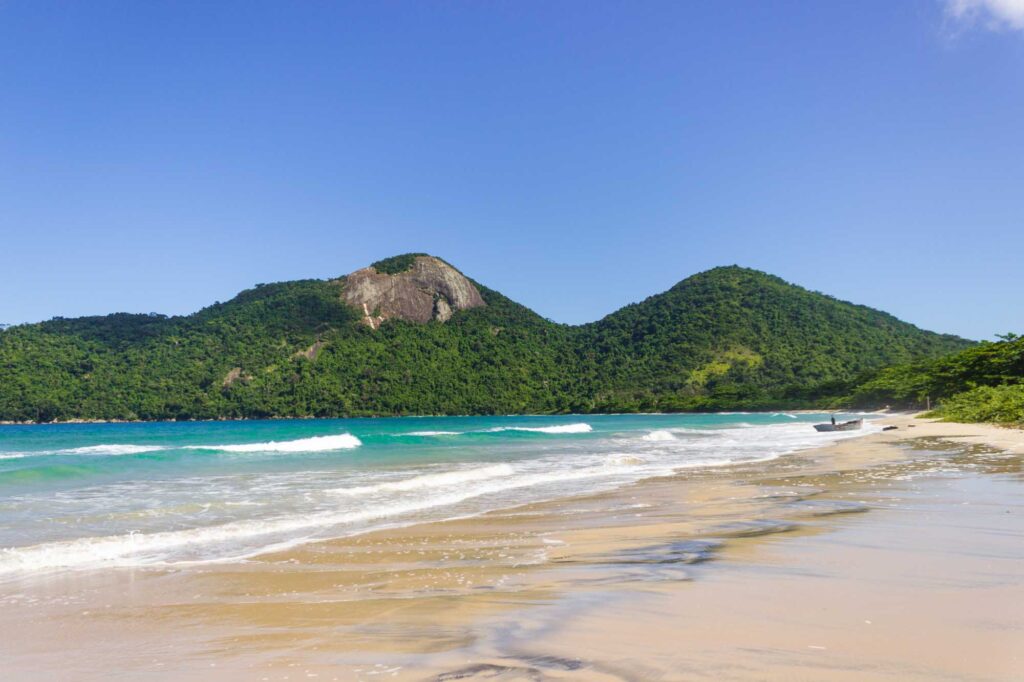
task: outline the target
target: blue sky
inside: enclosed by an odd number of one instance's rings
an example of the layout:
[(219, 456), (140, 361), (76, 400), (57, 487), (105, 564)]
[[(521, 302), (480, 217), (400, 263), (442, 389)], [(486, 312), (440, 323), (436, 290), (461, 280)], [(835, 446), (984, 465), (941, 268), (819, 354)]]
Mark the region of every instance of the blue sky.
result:
[(1024, 328), (1024, 2), (1017, 0), (805, 2), (136, 2), (5, 0), (0, 8), (0, 323), (119, 311), (187, 313), (260, 282), (341, 275), (387, 255), (420, 250), (442, 256), (478, 280), (562, 323), (590, 321), (715, 265), (739, 263), (851, 301), (883, 309), (926, 328), (978, 338)]

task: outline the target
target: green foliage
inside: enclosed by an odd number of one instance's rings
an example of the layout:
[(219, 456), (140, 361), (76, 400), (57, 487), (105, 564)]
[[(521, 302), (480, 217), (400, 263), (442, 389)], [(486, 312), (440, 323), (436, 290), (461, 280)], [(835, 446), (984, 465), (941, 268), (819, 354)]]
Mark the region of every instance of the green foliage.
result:
[(1013, 334), (1000, 336), (1004, 341), (982, 343), (962, 351), (934, 359), (885, 368), (859, 384), (841, 404), (857, 407), (874, 407), (885, 405), (908, 408), (923, 408), (929, 401), (939, 406), (933, 414), (952, 421), (992, 421), (1004, 423), (1024, 423), (1024, 337)]
[[(390, 319), (375, 331), (360, 323), (361, 315), (341, 301), (342, 280), (312, 280), (261, 285), (186, 317), (121, 314), (23, 325), (0, 331), (0, 419), (19, 421), (83, 419), (203, 419), (284, 416), (355, 416), (421, 414), (482, 414), (735, 409), (814, 406), (845, 392), (855, 380), (885, 365), (930, 357), (970, 345), (965, 340), (925, 332), (883, 313), (816, 294), (755, 271), (735, 267), (715, 269), (682, 282), (669, 291), (623, 309), (595, 323), (574, 327), (556, 324), (477, 283), (487, 306), (458, 312), (448, 322), (417, 324)], [(416, 253), (375, 263), (378, 270), (397, 272), (409, 267)]]
[(1018, 384), (995, 386), (981, 386), (952, 396), (942, 401), (941, 407), (929, 416), (937, 416), (949, 421), (964, 422), (991, 422), (1024, 427), (1024, 384)]
[(371, 265), (378, 273), (385, 274), (398, 274), (407, 271), (411, 269), (417, 257), (429, 255), (424, 253), (409, 253), (386, 258), (371, 264)]
[(845, 402), (854, 407), (868, 407), (888, 404), (895, 407), (922, 408), (929, 399), (933, 402), (951, 397), (979, 386), (997, 386), (1024, 382), (1024, 338), (1009, 335), (1011, 340), (981, 343), (963, 351), (924, 361), (885, 368), (858, 385)]

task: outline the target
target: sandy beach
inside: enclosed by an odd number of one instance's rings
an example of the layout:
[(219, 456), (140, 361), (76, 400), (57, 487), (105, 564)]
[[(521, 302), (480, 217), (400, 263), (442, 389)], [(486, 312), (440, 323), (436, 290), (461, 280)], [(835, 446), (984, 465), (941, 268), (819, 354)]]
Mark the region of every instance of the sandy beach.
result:
[(248, 561), (173, 570), (107, 570), (20, 579), (0, 584), (0, 647), (7, 679), (428, 680), (937, 680), (1013, 680), (1024, 676), (1024, 432), (987, 426), (937, 423), (900, 415), (884, 420), (899, 428), (770, 461), (692, 471), (598, 494), (301, 546)]

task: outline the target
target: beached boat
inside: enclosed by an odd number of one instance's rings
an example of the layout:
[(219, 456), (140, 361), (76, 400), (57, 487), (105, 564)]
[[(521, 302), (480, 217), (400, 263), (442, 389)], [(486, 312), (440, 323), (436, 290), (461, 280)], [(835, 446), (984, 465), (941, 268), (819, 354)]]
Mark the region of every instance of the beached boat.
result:
[(858, 419), (856, 420), (852, 420), (841, 423), (833, 423), (815, 424), (814, 427), (817, 431), (822, 432), (857, 430), (861, 428), (863, 424), (864, 419)]

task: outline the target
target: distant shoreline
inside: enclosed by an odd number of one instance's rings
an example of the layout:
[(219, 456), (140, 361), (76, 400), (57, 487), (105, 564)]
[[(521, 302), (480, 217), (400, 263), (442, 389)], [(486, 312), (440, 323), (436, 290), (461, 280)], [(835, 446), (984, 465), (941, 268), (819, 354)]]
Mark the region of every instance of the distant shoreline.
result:
[(45, 421), (16, 421), (0, 420), (0, 426), (35, 426), (60, 425), (187, 423), (204, 423), (262, 421), (320, 421), (361, 419), (366, 420), (407, 418), (411, 419), (426, 418), (512, 417), (571, 417), (635, 415), (640, 416), (692, 415), (767, 414), (781, 413), (800, 414), (824, 414), (829, 413), (848, 414), (910, 415), (919, 412), (912, 410), (903, 411), (885, 410), (834, 410), (826, 408), (816, 409), (779, 409), (747, 410), (694, 411), (658, 412), (590, 412), (479, 414), (440, 414), (382, 415), (326, 417), (304, 416), (232, 417), (206, 419), (110, 419), (80, 419)]

